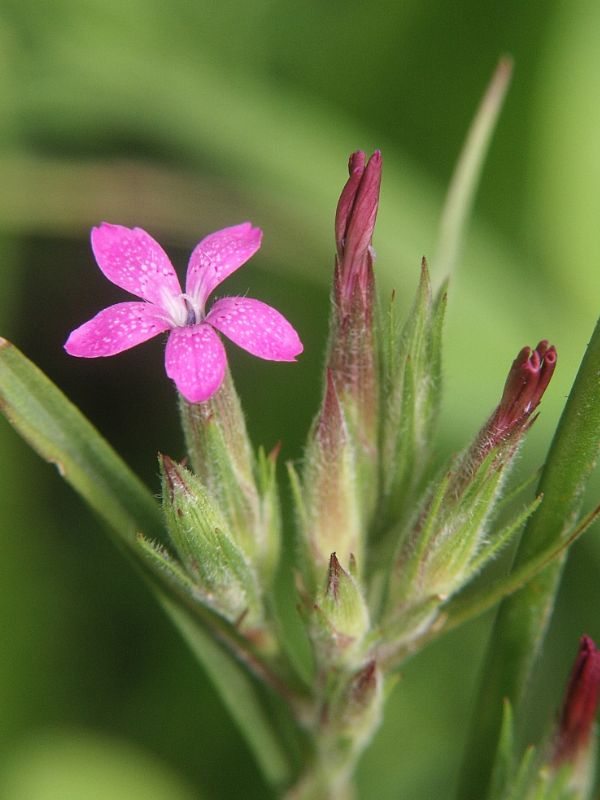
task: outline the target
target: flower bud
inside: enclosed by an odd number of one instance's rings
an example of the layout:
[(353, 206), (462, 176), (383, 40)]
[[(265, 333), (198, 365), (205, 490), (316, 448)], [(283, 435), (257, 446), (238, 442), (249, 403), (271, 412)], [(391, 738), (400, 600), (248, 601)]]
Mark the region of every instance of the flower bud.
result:
[(190, 462), (210, 498), (227, 522), (230, 535), (267, 579), (271, 576), (279, 554), (278, 506), (274, 486), (274, 469), (270, 469), (268, 460), (263, 459), (261, 464), (257, 464), (247, 432), (241, 405), (229, 373), (228, 372), (219, 390), (207, 402), (191, 404), (180, 397), (180, 410)]
[(352, 444), (343, 410), (337, 392), (332, 372), (328, 370), (325, 395), (321, 411), (313, 427), (305, 457), (303, 474), (304, 492), (304, 517), (301, 521), (302, 532), (307, 542), (311, 560), (316, 570), (317, 583), (326, 569), (332, 552), (338, 552), (343, 562), (348, 563), (352, 553), (357, 555), (358, 561), (362, 564), (362, 526), (358, 491), (356, 481), (355, 449)]
[(353, 312), (356, 302), (362, 302), (362, 309), (366, 318), (370, 317), (372, 310), (371, 304), (373, 285), (373, 262), (372, 239), (378, 208), (381, 177), (381, 152), (376, 151), (367, 164), (364, 152), (358, 151), (349, 156), (349, 178), (342, 191), (336, 212), (335, 228), (337, 255), (336, 266), (335, 299), (343, 317)]
[(542, 756), (525, 795), (526, 800), (590, 800), (593, 791), (596, 756), (594, 737), (594, 724), (600, 692), (600, 652), (590, 637), (584, 635), (580, 642), (578, 654), (568, 683), (557, 729), (547, 748), (542, 751)]
[(532, 415), (537, 408), (554, 372), (558, 354), (554, 346), (549, 346), (547, 340), (541, 340), (534, 350), (524, 346), (513, 362), (506, 381), (500, 403), (480, 432), (454, 472), (449, 489), (458, 496), (467, 489), (479, 468), (490, 455), (494, 452), (494, 465), (497, 470), (503, 470), (511, 464), (524, 435), (536, 419)]
[(262, 619), (262, 608), (256, 576), (243, 551), (231, 538), (227, 522), (213, 503), (202, 485), (192, 473), (166, 456), (160, 458), (163, 490), (163, 507), (169, 535), (185, 568), (202, 598), (232, 622), (243, 621), (245, 627), (254, 628)]
[(373, 265), (374, 255), (371, 244), (378, 206), (381, 177), (381, 154), (377, 150), (367, 163), (363, 152), (353, 153), (349, 161), (349, 178), (342, 191), (338, 204), (335, 223), (336, 257), (333, 298), (334, 302), (330, 353), (328, 361), (339, 397), (355, 436), (364, 450), (375, 454), (378, 393), (378, 382), (373, 324), (374, 286)]
[(302, 478), (304, 499), (303, 503), (304, 533), (317, 574), (317, 584), (326, 568), (331, 552), (337, 552), (345, 564), (353, 552), (362, 566), (364, 540), (378, 494), (378, 375), (373, 318), (374, 280), (371, 242), (378, 206), (381, 175), (381, 154), (377, 151), (366, 164), (365, 153), (355, 152), (349, 159), (349, 176), (339, 199), (335, 222), (336, 255), (329, 348), (322, 405), (309, 437)]
[(561, 713), (552, 762), (555, 767), (567, 762), (574, 762), (587, 759), (600, 693), (600, 653), (591, 637), (583, 636), (580, 642), (578, 654), (570, 676)]
[(533, 351), (528, 347), (522, 348), (511, 366), (504, 388), (500, 403), (476, 439), (463, 464), (462, 480), (472, 474), (494, 448), (499, 448), (498, 455), (501, 463), (509, 460), (514, 454), (524, 434), (535, 420), (532, 415), (537, 408), (555, 370), (557, 359), (557, 353), (554, 346), (550, 346), (546, 340), (541, 340)]
[(322, 660), (341, 663), (342, 661), (347, 663), (359, 653), (364, 637), (369, 632), (370, 623), (368, 610), (360, 588), (352, 576), (342, 568), (335, 553), (331, 553), (325, 589), (318, 596), (315, 608), (315, 624), (313, 628), (313, 635), (317, 648), (323, 656)]
[(531, 415), (537, 407), (554, 371), (557, 351), (542, 340), (534, 351), (523, 347), (511, 367), (499, 405), (463, 456), (458, 458), (430, 489), (411, 529), (401, 540), (389, 594), (394, 635), (398, 642), (416, 638), (425, 632), (437, 615), (438, 607), (467, 583), (518, 531), (522, 522), (536, 507), (537, 501), (503, 529), (492, 534), (488, 530), (488, 525), (508, 470), (513, 462), (519, 445), (532, 422)]

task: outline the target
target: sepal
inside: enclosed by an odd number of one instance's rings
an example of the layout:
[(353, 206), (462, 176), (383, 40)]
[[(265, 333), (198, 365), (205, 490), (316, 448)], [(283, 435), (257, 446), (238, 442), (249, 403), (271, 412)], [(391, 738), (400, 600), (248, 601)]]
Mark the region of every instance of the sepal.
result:
[(260, 560), (263, 555), (260, 538), (257, 534), (260, 530), (260, 500), (255, 478), (255, 461), (239, 399), (228, 371), (220, 388), (207, 402), (192, 404), (180, 396), (180, 413), (190, 464), (204, 487), (213, 504), (225, 518), (232, 536), (253, 561)]
[(349, 431), (344, 411), (340, 403), (332, 373), (328, 370), (326, 392), (322, 409), (313, 427), (305, 455), (302, 477), (302, 498), (300, 502), (298, 520), (308, 556), (307, 568), (315, 573), (308, 581), (309, 585), (319, 586), (328, 566), (331, 553), (335, 551), (344, 563), (349, 563), (351, 554), (355, 554), (359, 563), (363, 563), (364, 529), (362, 522), (361, 503), (356, 468), (356, 454)]
[(383, 520), (380, 524), (385, 529), (406, 520), (407, 514), (414, 505), (415, 495), (429, 461), (441, 397), (441, 358), (442, 330), (447, 300), (445, 287), (434, 299), (426, 260), (422, 259), (420, 280), (412, 310), (404, 326), (400, 329), (395, 320), (395, 295), (391, 300), (386, 334), (383, 338), (384, 350), (382, 369), (385, 400), (381, 434), (382, 489), (384, 508)]
[(277, 459), (280, 448), (278, 444), (268, 455), (263, 448), (259, 448), (257, 462), (257, 485), (259, 496), (259, 528), (257, 534), (261, 556), (257, 565), (262, 579), (261, 583), (265, 588), (271, 584), (279, 562), (281, 539), (281, 511), (277, 478)]

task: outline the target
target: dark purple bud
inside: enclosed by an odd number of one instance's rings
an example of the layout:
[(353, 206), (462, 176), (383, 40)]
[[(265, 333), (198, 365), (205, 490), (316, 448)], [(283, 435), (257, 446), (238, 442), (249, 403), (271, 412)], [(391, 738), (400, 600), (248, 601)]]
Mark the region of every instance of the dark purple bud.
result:
[(341, 193), (336, 211), (335, 226), (336, 243), (338, 258), (341, 260), (343, 256), (348, 224), (358, 189), (362, 179), (364, 172), (366, 161), (365, 153), (361, 151), (357, 151), (351, 154), (348, 164), (349, 177)]
[(533, 422), (531, 415), (538, 406), (554, 372), (557, 359), (556, 349), (545, 340), (541, 340), (533, 352), (530, 347), (524, 347), (513, 362), (506, 381), (500, 403), (490, 418), (480, 431), (475, 441), (460, 464), (455, 477), (451, 483), (451, 491), (457, 495), (465, 488), (487, 456), (494, 448), (501, 447), (497, 464), (498, 469), (510, 463), (524, 434)]
[(552, 762), (556, 766), (569, 761), (574, 761), (578, 755), (586, 750), (592, 731), (599, 699), (600, 687), (600, 653), (591, 637), (583, 636), (580, 641), (579, 651), (570, 677), (560, 718), (558, 735)]
[(513, 363), (506, 382), (500, 404), (494, 415), (493, 423), (500, 434), (511, 430), (527, 420), (537, 407), (550, 381), (556, 365), (557, 357), (556, 349), (545, 340), (541, 340), (533, 352), (528, 346), (522, 349)]
[(372, 260), (371, 243), (378, 209), (381, 178), (381, 153), (377, 150), (366, 164), (365, 154), (361, 151), (357, 151), (349, 158), (349, 178), (341, 193), (336, 213), (335, 227), (337, 254), (336, 285), (337, 300), (344, 315), (351, 309), (357, 291), (364, 303), (370, 293), (370, 284), (372, 280)]

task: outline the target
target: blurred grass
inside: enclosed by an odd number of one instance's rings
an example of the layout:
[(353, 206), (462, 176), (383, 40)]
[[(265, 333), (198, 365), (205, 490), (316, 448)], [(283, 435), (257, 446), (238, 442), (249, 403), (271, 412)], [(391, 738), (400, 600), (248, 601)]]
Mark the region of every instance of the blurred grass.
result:
[[(597, 315), (599, 295), (600, 111), (596, 102), (600, 57), (595, 38), (600, 8), (595, 2), (422, 3), (256, 0), (243, 3), (55, 0), (43, 14), (36, 0), (2, 0), (0, 7), (0, 254), (2, 335), (11, 338), (67, 391), (156, 491), (155, 452), (182, 453), (172, 390), (162, 371), (162, 345), (158, 341), (113, 360), (70, 361), (61, 349), (68, 330), (122, 295), (97, 272), (87, 244), (88, 229), (102, 219), (145, 227), (165, 244), (181, 268), (192, 245), (208, 231), (249, 218), (266, 230), (263, 251), (228, 287), (276, 304), (300, 329), (307, 349), (299, 365), (274, 368), (229, 351), (253, 436), (268, 447), (283, 438), (285, 458), (296, 458), (317, 402), (332, 260), (332, 221), (349, 151), (380, 146), (386, 163), (376, 243), (378, 276), (384, 293), (395, 285), (405, 308), (412, 300), (421, 254), (433, 255), (445, 188), (468, 125), (500, 52), (512, 52), (517, 67), (490, 155), (461, 264), (451, 284), (446, 347), (446, 388), (440, 456), (465, 442), (496, 403), (508, 365), (522, 345), (548, 336), (559, 348), (559, 367), (521, 464), (522, 472), (540, 463)], [(79, 725), (135, 742), (153, 752), (210, 798), (233, 797), (241, 784), (250, 798), (266, 796), (249, 755), (205, 680), (137, 580), (104, 540), (102, 530), (52, 473), (2, 423), (0, 449), (5, 467), (0, 485), (0, 517), (4, 538), (0, 606), (4, 643), (0, 665), (1, 743), (7, 771), (43, 728)], [(486, 626), (477, 623), (412, 661), (391, 702), (389, 718), (361, 767), (362, 797), (375, 785), (378, 798), (443, 796), (456, 775), (473, 683)], [(531, 730), (549, 720), (579, 633), (600, 636), (595, 614), (600, 548), (593, 533), (575, 550), (540, 677)]]

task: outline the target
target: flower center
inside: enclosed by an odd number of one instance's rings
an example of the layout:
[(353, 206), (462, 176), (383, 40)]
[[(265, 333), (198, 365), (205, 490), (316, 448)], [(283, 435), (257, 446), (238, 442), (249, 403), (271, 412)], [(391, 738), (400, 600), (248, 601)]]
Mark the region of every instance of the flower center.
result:
[(182, 295), (185, 304), (186, 310), (186, 314), (185, 325), (188, 326), (197, 324), (198, 320), (196, 311), (194, 307), (186, 295)]
[(174, 328), (192, 326), (202, 322), (204, 316), (204, 309), (200, 307), (194, 297), (184, 293), (174, 295), (164, 292), (161, 300), (160, 305), (170, 325)]

